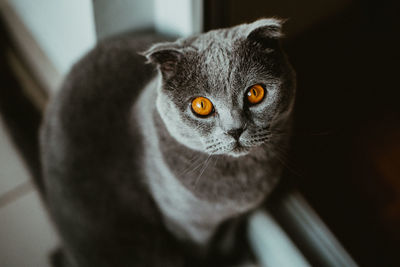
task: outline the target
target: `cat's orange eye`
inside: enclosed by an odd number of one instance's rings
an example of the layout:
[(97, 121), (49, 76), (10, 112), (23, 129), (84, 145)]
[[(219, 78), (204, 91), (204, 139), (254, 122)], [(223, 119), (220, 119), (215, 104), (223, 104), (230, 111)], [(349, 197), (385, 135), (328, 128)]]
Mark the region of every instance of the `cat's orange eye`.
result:
[(257, 84), (250, 87), (247, 92), (247, 100), (252, 104), (256, 104), (260, 102), (264, 97), (264, 89), (262, 85), (258, 84)]
[(206, 116), (210, 115), (213, 111), (213, 105), (210, 100), (204, 97), (197, 97), (192, 101), (191, 106), (193, 111), (198, 115), (202, 116)]

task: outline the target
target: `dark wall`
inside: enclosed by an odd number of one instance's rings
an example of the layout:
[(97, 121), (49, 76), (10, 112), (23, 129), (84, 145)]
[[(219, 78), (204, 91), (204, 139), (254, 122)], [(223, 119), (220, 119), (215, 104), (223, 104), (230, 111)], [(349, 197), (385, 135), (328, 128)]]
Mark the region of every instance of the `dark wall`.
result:
[(289, 19), (285, 26), (285, 32), (291, 37), (306, 31), (308, 27), (332, 16), (349, 6), (353, 2), (350, 0), (326, 0), (322, 1), (314, 0), (305, 0), (301, 1), (287, 0), (272, 1), (252, 0), (241, 1), (235, 0), (205, 0), (206, 30), (213, 28), (232, 26), (261, 18), (274, 16)]

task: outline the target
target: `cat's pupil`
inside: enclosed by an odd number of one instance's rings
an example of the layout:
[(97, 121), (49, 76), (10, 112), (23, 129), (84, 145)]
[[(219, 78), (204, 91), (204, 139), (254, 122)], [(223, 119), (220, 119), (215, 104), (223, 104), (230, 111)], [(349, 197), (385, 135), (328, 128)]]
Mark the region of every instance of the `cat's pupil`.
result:
[(253, 87), (252, 92), (254, 96), (257, 96), (257, 92)]
[(201, 101), (201, 108), (204, 109), (204, 101)]

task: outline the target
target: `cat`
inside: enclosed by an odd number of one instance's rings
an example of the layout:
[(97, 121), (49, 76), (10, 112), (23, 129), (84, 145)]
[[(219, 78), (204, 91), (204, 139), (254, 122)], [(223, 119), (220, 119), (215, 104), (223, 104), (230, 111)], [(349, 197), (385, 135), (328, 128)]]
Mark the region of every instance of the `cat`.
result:
[(86, 267), (91, 266), (241, 266), (248, 263), (257, 264), (246, 241), (245, 228), (247, 215), (261, 207), (279, 180), (282, 169), (278, 154), (288, 146), (295, 95), (295, 74), (280, 45), (282, 21), (274, 18), (267, 18), (229, 28), (216, 30), (170, 42), (153, 43), (152, 38), (124, 35), (101, 42), (72, 68), (59, 91), (50, 101), (41, 130), (41, 153), (43, 174), (45, 185), (45, 200), (62, 240), (62, 266)]

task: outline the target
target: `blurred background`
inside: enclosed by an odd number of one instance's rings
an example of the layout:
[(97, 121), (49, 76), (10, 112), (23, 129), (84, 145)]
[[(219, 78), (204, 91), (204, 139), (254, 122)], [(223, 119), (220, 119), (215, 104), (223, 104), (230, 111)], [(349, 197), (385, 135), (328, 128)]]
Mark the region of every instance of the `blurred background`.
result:
[(286, 170), (284, 180), (268, 207), (272, 215), (313, 266), (324, 266), (299, 232), (299, 228), (282, 212), (281, 195), (292, 190), (299, 191), (343, 248), (361, 266), (400, 266), (400, 107), (400, 5), (398, 1), (380, 0), (307, 0), (301, 1), (279, 0), (197, 0), (0, 0), (0, 213), (0, 266), (49, 266), (48, 255), (57, 247), (58, 239), (44, 210), (38, 193), (41, 189), (37, 136), (42, 114), (49, 97), (57, 91), (61, 82), (73, 63), (102, 39), (124, 32), (143, 31), (179, 36), (186, 36), (217, 28), (227, 27), (264, 17), (275, 16), (289, 19), (285, 24), (283, 45), (297, 73), (298, 90), (295, 114), (295, 129), (290, 153), (284, 155)]

